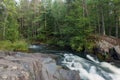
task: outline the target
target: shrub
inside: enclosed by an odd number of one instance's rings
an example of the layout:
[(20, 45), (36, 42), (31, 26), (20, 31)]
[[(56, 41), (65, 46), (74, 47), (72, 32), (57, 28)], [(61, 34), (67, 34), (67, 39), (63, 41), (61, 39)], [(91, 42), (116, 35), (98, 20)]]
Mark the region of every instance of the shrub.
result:
[(6, 40), (4, 41), (0, 41), (0, 49), (3, 50), (7, 50), (12, 51), (13, 50), (12, 43), (10, 41)]
[(12, 42), (8, 40), (4, 40), (6, 41), (0, 41), (0, 50), (7, 51), (28, 51), (28, 43), (24, 40), (23, 40)]
[(25, 40), (21, 40), (19, 41), (15, 41), (12, 45), (14, 51), (28, 51), (28, 44)]

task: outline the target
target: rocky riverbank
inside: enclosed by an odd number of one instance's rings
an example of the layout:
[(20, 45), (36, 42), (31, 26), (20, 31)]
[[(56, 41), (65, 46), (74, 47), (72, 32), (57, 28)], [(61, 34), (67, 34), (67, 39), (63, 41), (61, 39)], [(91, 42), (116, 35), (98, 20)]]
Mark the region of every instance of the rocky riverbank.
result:
[(79, 73), (75, 71), (67, 70), (64, 69), (60, 66), (56, 65), (55, 57), (56, 59), (57, 57), (57, 56), (50, 54), (42, 54), (38, 53), (30, 54), (18, 52), (4, 52), (0, 51), (0, 80), (80, 80)]
[(96, 40), (96, 47), (92, 50), (95, 52), (92, 52), (100, 58), (98, 59), (103, 59), (105, 61), (113, 61), (117, 62), (115, 61), (119, 62), (120, 60), (120, 39), (115, 38), (113, 37), (101, 36), (97, 42)]

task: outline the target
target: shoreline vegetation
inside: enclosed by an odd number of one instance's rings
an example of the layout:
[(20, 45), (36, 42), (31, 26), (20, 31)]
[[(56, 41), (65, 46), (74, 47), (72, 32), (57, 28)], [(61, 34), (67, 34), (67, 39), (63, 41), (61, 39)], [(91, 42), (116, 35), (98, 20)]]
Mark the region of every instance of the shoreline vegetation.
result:
[(28, 44), (25, 40), (21, 40), (13, 42), (12, 42), (8, 40), (4, 40), (6, 41), (0, 41), (0, 50), (7, 51), (15, 51), (28, 52), (29, 42)]
[(66, 46), (72, 49), (72, 50), (80, 52), (86, 50), (90, 51), (96, 45), (95, 43), (96, 35), (98, 38), (97, 37), (98, 41), (100, 36), (113, 36), (118, 39), (120, 36), (120, 23), (119, 18), (120, 18), (119, 14), (120, 14), (119, 8), (120, 6), (119, 5), (120, 1), (118, 0), (111, 0), (113, 1), (107, 0), (78, 0), (65, 0), (67, 1), (59, 0), (20, 0), (19, 3), (20, 4), (16, 3), (16, 0), (1, 0), (0, 3), (0, 48), (1, 50), (20, 51), (26, 51), (28, 50), (28, 46), (33, 42), (44, 43), (50, 45), (56, 45), (62, 47), (66, 47)]

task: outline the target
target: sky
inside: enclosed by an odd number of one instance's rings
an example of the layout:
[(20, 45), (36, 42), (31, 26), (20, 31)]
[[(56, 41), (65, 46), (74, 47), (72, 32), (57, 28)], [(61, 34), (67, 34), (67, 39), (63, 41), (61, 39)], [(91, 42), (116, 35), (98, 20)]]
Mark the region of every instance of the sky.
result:
[(14, 0), (17, 2), (19, 2), (19, 0)]

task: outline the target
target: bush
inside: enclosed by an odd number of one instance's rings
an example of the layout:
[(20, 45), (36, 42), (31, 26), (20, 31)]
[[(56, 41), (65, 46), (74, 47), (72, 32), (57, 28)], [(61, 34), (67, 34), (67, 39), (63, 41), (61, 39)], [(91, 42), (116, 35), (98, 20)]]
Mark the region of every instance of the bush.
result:
[(10, 41), (6, 40), (7, 41), (0, 41), (0, 49), (3, 50), (7, 50), (12, 51), (13, 50), (12, 43)]
[(12, 45), (14, 49), (12, 50), (17, 51), (28, 51), (28, 43), (24, 40), (20, 40), (22, 41), (15, 41)]
[(28, 43), (24, 40), (23, 40), (12, 42), (8, 40), (4, 41), (0, 41), (0, 50), (9, 51), (28, 51)]

